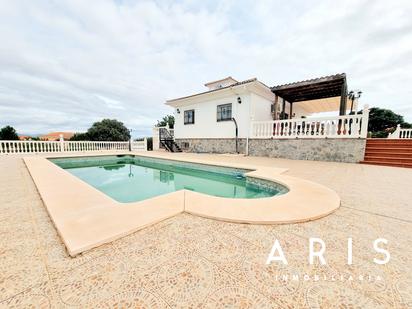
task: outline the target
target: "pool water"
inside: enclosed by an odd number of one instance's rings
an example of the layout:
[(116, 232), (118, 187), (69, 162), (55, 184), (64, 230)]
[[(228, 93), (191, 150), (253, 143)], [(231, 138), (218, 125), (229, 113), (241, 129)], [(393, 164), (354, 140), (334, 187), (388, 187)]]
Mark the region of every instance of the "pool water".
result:
[(49, 159), (54, 163), (119, 202), (125, 203), (139, 201), (172, 192), (184, 189), (221, 197), (232, 198), (264, 198), (286, 193), (287, 189), (283, 186), (270, 182), (260, 184), (258, 180), (243, 176), (248, 170), (237, 169), (159, 159), (134, 156), (100, 156), (98, 157), (66, 158)]

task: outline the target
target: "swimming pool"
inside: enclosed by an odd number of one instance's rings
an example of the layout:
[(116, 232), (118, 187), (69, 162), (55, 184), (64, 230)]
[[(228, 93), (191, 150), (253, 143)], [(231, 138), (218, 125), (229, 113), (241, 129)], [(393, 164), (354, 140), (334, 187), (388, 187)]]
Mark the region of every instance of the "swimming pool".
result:
[[(119, 153), (89, 156), (81, 154), (66, 158), (56, 157), (53, 153), (46, 157), (38, 156), (28, 156), (23, 159), (50, 216), (70, 255), (75, 256), (80, 253), (182, 213), (187, 213), (212, 219), (238, 223), (259, 224), (279, 224), (303, 222), (324, 217), (340, 207), (340, 198), (333, 190), (313, 182), (282, 174), (286, 169), (247, 163), (241, 165), (234, 163), (224, 165), (213, 160), (195, 156), (145, 152), (141, 154)], [(76, 173), (83, 174), (77, 178)]]
[(220, 197), (252, 199), (270, 197), (288, 192), (285, 186), (272, 182), (245, 176), (249, 170), (209, 165), (130, 155), (114, 156), (79, 157), (75, 158), (51, 158), (52, 162), (119, 202), (126, 203), (140, 201), (168, 193), (184, 189)]

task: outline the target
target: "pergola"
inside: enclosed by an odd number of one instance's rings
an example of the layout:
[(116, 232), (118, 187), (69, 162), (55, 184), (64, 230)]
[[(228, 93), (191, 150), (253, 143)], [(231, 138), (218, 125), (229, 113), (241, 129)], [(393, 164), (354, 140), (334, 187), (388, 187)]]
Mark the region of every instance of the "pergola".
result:
[(345, 115), (347, 107), (347, 92), (346, 73), (334, 75), (282, 85), (272, 87), (271, 89), (275, 96), (274, 108), (275, 112), (279, 103), (279, 98), (283, 99), (280, 117), (284, 119), (286, 115), (285, 107), (286, 101), (290, 103), (289, 117), (293, 116), (293, 105), (299, 102), (305, 102), (306, 106), (309, 108), (315, 104), (322, 104), (326, 107), (324, 111), (335, 110), (339, 108), (339, 115)]

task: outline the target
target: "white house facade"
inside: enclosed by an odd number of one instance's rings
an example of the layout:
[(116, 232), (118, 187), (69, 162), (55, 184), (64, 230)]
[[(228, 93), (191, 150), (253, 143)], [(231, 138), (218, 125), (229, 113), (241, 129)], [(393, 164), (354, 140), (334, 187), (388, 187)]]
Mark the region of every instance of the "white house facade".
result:
[(232, 119), (236, 120), (238, 127), (238, 138), (247, 138), (250, 134), (250, 125), (252, 120), (267, 121), (272, 120), (271, 111), (271, 107), (275, 96), (268, 87), (264, 85), (256, 79), (251, 79), (240, 83), (235, 81), (233, 86), (228, 85), (209, 89), (209, 91), (192, 96), (185, 97), (167, 101), (167, 105), (174, 107), (175, 124), (174, 133), (176, 139), (209, 138), (235, 138), (235, 125)]
[[(193, 152), (232, 153), (236, 152), (250, 155), (284, 157), (296, 159), (305, 159), (356, 162), (363, 160), (368, 121), (366, 108), (361, 115), (347, 112), (358, 111), (358, 102), (347, 97), (346, 74), (338, 74), (316, 79), (273, 87), (269, 87), (255, 78), (239, 81), (229, 77), (204, 84), (208, 89), (203, 92), (166, 101), (166, 104), (174, 109), (175, 122), (174, 131), (174, 142), (178, 150)], [(336, 116), (320, 117), (313, 117), (313, 115), (322, 112), (336, 112)]]

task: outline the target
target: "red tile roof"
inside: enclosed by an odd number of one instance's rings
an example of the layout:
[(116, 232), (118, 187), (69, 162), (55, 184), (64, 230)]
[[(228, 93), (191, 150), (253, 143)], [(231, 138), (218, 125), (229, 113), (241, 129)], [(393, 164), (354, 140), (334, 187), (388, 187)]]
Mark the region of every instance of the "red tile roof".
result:
[(46, 140), (53, 141), (58, 140), (60, 139), (60, 135), (63, 135), (63, 139), (66, 140), (70, 139), (74, 134), (73, 132), (51, 132), (45, 135), (41, 136), (40, 137), (41, 140)]

